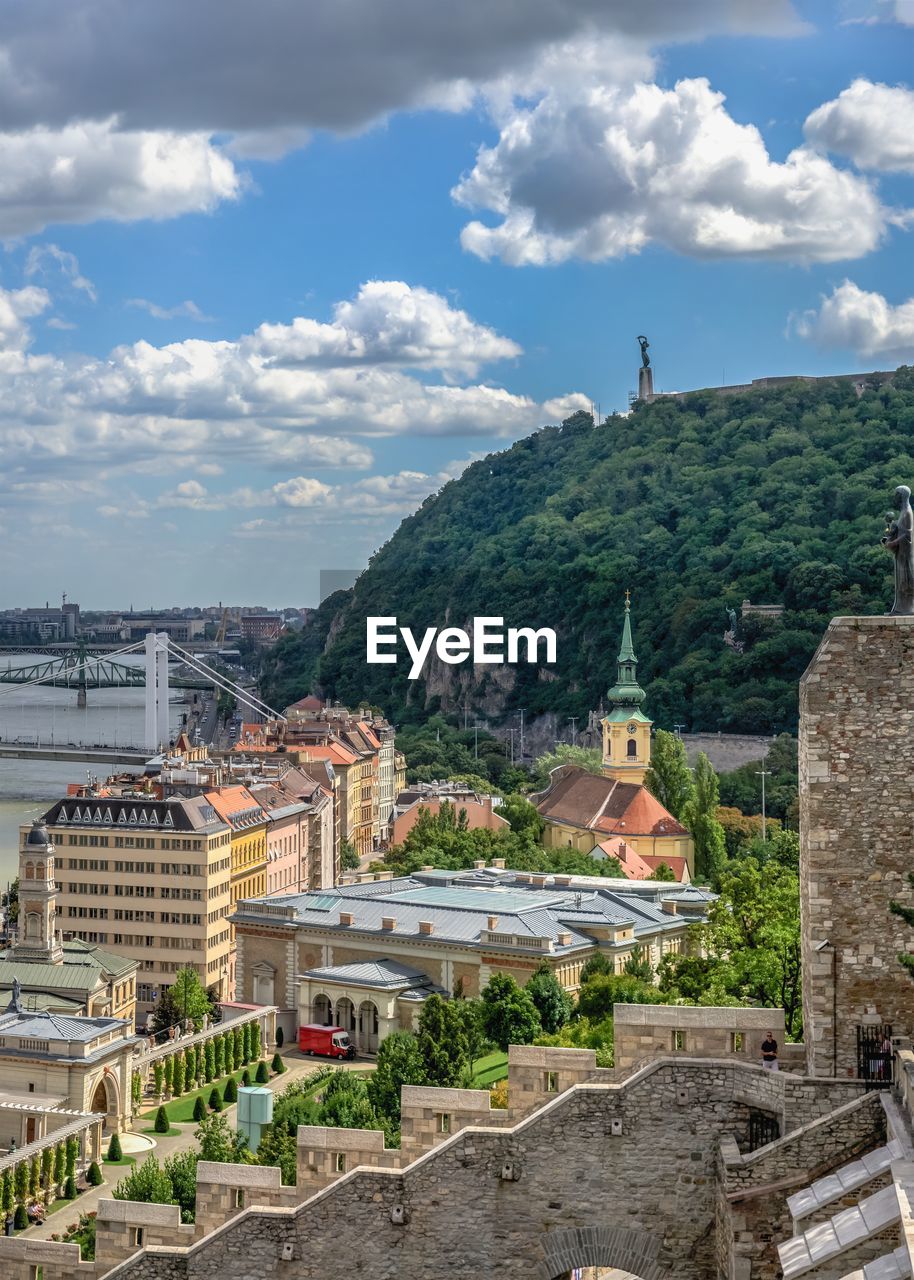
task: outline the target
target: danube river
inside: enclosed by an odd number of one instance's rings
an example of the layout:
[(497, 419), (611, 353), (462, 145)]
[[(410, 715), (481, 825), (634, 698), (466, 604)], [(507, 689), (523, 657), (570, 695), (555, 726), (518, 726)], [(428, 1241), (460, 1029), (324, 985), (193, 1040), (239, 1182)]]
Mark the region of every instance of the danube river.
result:
[[(77, 691), (47, 687), (34, 687), (24, 690), (17, 686), (0, 684), (0, 739), (42, 743), (125, 746), (141, 744), (144, 730), (144, 689), (136, 688), (89, 691), (87, 708), (76, 708)], [(38, 816), (65, 793), (67, 783), (87, 780), (87, 766), (74, 763), (0, 759), (0, 888), (17, 875), (19, 825)], [(173, 735), (179, 730), (184, 703), (180, 695), (173, 693), (170, 718)], [(95, 765), (88, 768), (103, 781), (106, 771), (116, 767)], [(39, 660), (17, 657), (9, 658), (14, 666)]]

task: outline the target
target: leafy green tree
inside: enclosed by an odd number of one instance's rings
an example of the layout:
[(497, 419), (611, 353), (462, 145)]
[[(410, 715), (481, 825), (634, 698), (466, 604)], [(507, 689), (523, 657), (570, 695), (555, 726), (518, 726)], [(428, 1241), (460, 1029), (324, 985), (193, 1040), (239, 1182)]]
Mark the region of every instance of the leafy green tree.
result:
[(667, 863), (661, 862), (656, 868), (652, 875), (646, 878), (652, 881), (663, 882), (676, 882), (676, 876)]
[(174, 1058), (172, 1054), (165, 1058), (163, 1066), (163, 1080), (165, 1092), (171, 1094), (173, 1089), (174, 1067)]
[(185, 1070), (185, 1060), (182, 1051), (174, 1055), (172, 1075), (172, 1092), (175, 1097), (180, 1097), (184, 1090)]
[(787, 1035), (794, 1040), (802, 1036), (799, 882), (795, 870), (773, 861), (763, 867), (754, 859), (749, 858), (730, 863), (720, 877), (719, 899), (711, 905), (706, 923), (692, 927), (692, 955), (667, 958), (667, 973), (661, 975), (661, 986), (687, 999), (691, 984), (698, 1002), (711, 1004), (733, 1002), (784, 1009)]
[(552, 752), (545, 753), (536, 758), (532, 767), (533, 785), (540, 790), (548, 785), (551, 771), (563, 765), (573, 765), (594, 774), (600, 774), (602, 767), (602, 752), (593, 748), (582, 747), (559, 743)]
[(460, 1027), (466, 1042), (468, 1062), (471, 1066), (479, 1058), (485, 1055), (491, 1048), (482, 1023), (482, 1008), (479, 999), (467, 999), (455, 992), (454, 998), (448, 1003), (448, 1014)]
[(170, 1204), (174, 1202), (171, 1179), (163, 1169), (154, 1153), (150, 1155), (139, 1165), (135, 1166), (127, 1176), (119, 1182), (112, 1192), (113, 1199), (136, 1201), (144, 1203)]
[(524, 796), (513, 794), (505, 797), (497, 810), (498, 815), (508, 821), (513, 832), (522, 838), (526, 837), (534, 843), (539, 842), (545, 827), (545, 822), (535, 807)]
[(155, 1132), (161, 1134), (168, 1134), (170, 1127), (169, 1116), (165, 1107), (162, 1104), (157, 1110), (153, 1128)]
[(221, 1112), (223, 1108), (222, 1096), (218, 1088), (214, 1086), (209, 1095), (208, 1101), (208, 1105), (211, 1111), (216, 1112)]
[(419, 1018), (417, 1037), (419, 1049), (424, 1063), (427, 1083), (441, 1087), (449, 1087), (457, 1085), (469, 1075), (470, 1067), (469, 1049), (463, 1023), (463, 1015), (452, 1008), (455, 1002), (445, 1001), (436, 993), (426, 999)]
[(242, 1072), (241, 1079), (241, 1087), (250, 1087), (251, 1083), (251, 1076), (249, 1071), (246, 1069)]
[(153, 1065), (154, 1083), (154, 1091), (156, 1096), (159, 1097), (162, 1095), (164, 1083), (164, 1067), (161, 1060), (156, 1060)]
[(587, 958), (582, 967), (580, 978), (581, 986), (598, 976), (614, 974), (614, 964), (612, 959), (601, 952), (597, 952)]
[(245, 1023), (242, 1028), (242, 1061), (246, 1064), (250, 1063), (252, 1055), (251, 1044), (251, 1023)]
[(200, 1030), (204, 1019), (210, 1012), (210, 1003), (206, 992), (195, 969), (190, 965), (178, 971), (173, 985), (170, 989), (173, 1005), (181, 1021), (190, 1022), (196, 1031)]
[(182, 1223), (192, 1223), (195, 1219), (196, 1179), (198, 1156), (195, 1151), (184, 1151), (166, 1158), (163, 1163), (163, 1171), (171, 1182), (172, 1194), (172, 1201), (180, 1206)]
[[(19, 1203), (23, 1203), (27, 1200), (29, 1193), (30, 1165), (27, 1160), (23, 1160), (15, 1166), (15, 1190), (16, 1198)], [(98, 1179), (101, 1180), (101, 1174)]]
[(681, 819), (692, 834), (695, 846), (695, 873), (699, 880), (716, 884), (726, 860), (726, 853), (724, 831), (717, 817), (719, 802), (719, 793), (717, 776), (706, 755), (699, 752), (694, 771), (694, 784), (692, 794), (682, 809)]
[(63, 1199), (72, 1200), (76, 1198), (77, 1192), (76, 1181), (74, 1175), (68, 1174), (65, 1178), (63, 1192)]
[(204, 1052), (204, 1078), (206, 1083), (210, 1083), (214, 1078), (216, 1074), (215, 1055), (215, 1047), (212, 1039), (206, 1042)]
[(236, 1070), (245, 1063), (244, 1052), (244, 1041), (243, 1028), (239, 1027), (235, 1027), (232, 1032), (234, 1043), (233, 1063)]
[(202, 1094), (198, 1094), (194, 1104), (193, 1115), (193, 1121), (198, 1122), (203, 1120), (207, 1114), (207, 1107)]
[(368, 1099), (377, 1115), (383, 1119), (392, 1130), (398, 1130), (400, 1125), (401, 1089), (403, 1085), (424, 1085), (428, 1083), (424, 1058), (417, 1038), (409, 1032), (396, 1032), (387, 1036), (379, 1046), (375, 1069), (369, 1076), (366, 1087)]
[(497, 1047), (506, 1052), (510, 1044), (529, 1044), (542, 1030), (537, 1008), (527, 991), (519, 986), (511, 975), (495, 972), (481, 995), (483, 1026), (488, 1037)]
[(199, 1148), (198, 1159), (222, 1163), (252, 1163), (253, 1157), (243, 1135), (232, 1131), (225, 1113), (213, 1112), (200, 1121), (195, 1133)]
[(176, 1026), (181, 1019), (181, 1014), (175, 1002), (173, 988), (169, 987), (162, 990), (152, 1012), (151, 1025), (153, 1033), (160, 1033)]
[(225, 1072), (224, 1047), (224, 1040), (222, 1035), (214, 1036), (214, 1072), (215, 1078), (220, 1078)]
[(692, 797), (693, 787), (692, 775), (688, 763), (684, 743), (679, 736), (661, 729), (656, 732), (651, 749), (651, 762), (645, 773), (645, 784), (653, 796), (676, 818), (684, 822), (683, 814)]
[(74, 1175), (79, 1151), (79, 1143), (77, 1138), (71, 1135), (66, 1141), (66, 1164), (65, 1169), (67, 1176)]
[(120, 1161), (123, 1157), (122, 1147), (119, 1135), (116, 1130), (112, 1135), (107, 1150), (106, 1159), (110, 1162)]
[(577, 1014), (596, 1022), (612, 1017), (614, 1005), (622, 1003), (633, 1004), (665, 1003), (663, 994), (650, 983), (639, 978), (626, 975), (601, 974), (595, 976), (581, 987), (578, 995)]
[(340, 865), (342, 870), (358, 870), (360, 863), (360, 857), (357, 850), (350, 840), (343, 840), (340, 844)]
[(41, 1184), (43, 1191), (47, 1194), (50, 1190), (53, 1178), (54, 1156), (53, 1148), (45, 1147), (41, 1154)]
[(320, 1123), (331, 1127), (376, 1129), (380, 1125), (368, 1098), (365, 1078), (353, 1072), (338, 1070), (327, 1081), (320, 1107)]
[(237, 1086), (233, 1077), (229, 1076), (226, 1081), (223, 1093), (224, 1100), (228, 1105), (237, 1102)]
[(92, 1161), (90, 1164), (86, 1174), (86, 1179), (90, 1186), (98, 1186), (102, 1184), (104, 1180), (97, 1161)]
[(545, 1033), (536, 1037), (534, 1044), (548, 1046), (591, 1049), (596, 1051), (597, 1067), (612, 1067), (614, 1063), (614, 1026), (612, 1016), (599, 1021), (593, 1021), (585, 1017), (577, 1017), (551, 1036)]
[(271, 1061), (271, 1070), (276, 1074), (282, 1074), (286, 1071), (286, 1067), (282, 1057), (278, 1052), (275, 1052)]
[(653, 981), (654, 973), (649, 960), (641, 947), (636, 946), (623, 965), (623, 971), (625, 975), (650, 983)]
[(266, 1062), (262, 1060), (258, 1062), (255, 1074), (255, 1082), (259, 1085), (267, 1084), (269, 1080), (269, 1073)]
[(261, 1053), (261, 1037), (260, 1026), (258, 1022), (254, 1022), (250, 1024), (250, 1046), (251, 1058), (255, 1059), (259, 1057)]
[(547, 963), (543, 961), (527, 983), (524, 989), (532, 1001), (539, 1016), (542, 1029), (546, 1034), (555, 1034), (569, 1019), (573, 1009), (573, 1003), (570, 996), (565, 992)]
[(3, 1173), (0, 1185), (0, 1209), (5, 1217), (13, 1211), (15, 1204), (15, 1194), (13, 1174), (12, 1169), (6, 1168)]
[(14, 1226), (15, 1230), (24, 1230), (30, 1225), (26, 1205), (23, 1203), (19, 1203), (16, 1208), (14, 1215)]
[(32, 1158), (29, 1168), (29, 1192), (32, 1199), (38, 1199), (41, 1188), (41, 1173), (40, 1162), (37, 1155)]

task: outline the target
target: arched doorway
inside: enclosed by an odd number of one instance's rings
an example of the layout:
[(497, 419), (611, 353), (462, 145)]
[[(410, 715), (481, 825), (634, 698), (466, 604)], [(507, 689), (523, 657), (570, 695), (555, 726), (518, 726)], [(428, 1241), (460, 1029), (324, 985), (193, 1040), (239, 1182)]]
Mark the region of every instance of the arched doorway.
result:
[(336, 1024), (354, 1036), (356, 1025), (355, 1009), (352, 1001), (347, 997), (342, 997), (337, 1001), (336, 1008)]
[(591, 1227), (547, 1232), (541, 1239), (543, 1258), (536, 1280), (564, 1280), (577, 1274), (591, 1280), (616, 1280), (623, 1275), (636, 1277), (640, 1280), (660, 1280), (669, 1274), (669, 1268), (659, 1261), (661, 1238), (637, 1229), (607, 1226)]
[(116, 1130), (119, 1126), (119, 1117), (118, 1096), (116, 1082), (112, 1076), (104, 1075), (99, 1079), (92, 1096), (90, 1110), (96, 1113), (104, 1114), (105, 1118), (104, 1126), (106, 1132)]
[(366, 1001), (361, 1004), (359, 1011), (358, 1046), (362, 1052), (376, 1053), (378, 1048), (379, 1015), (376, 1005), (371, 1001)]
[(320, 994), (314, 998), (312, 1006), (312, 1019), (315, 1024), (327, 1026), (332, 1024), (333, 1020), (332, 1015), (331, 1001), (326, 995)]

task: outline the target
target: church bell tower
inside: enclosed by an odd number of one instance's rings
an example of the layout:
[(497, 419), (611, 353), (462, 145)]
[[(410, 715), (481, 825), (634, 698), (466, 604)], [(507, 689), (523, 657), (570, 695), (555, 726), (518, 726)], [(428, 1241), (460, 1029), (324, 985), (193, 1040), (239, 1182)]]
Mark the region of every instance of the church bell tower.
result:
[(63, 962), (63, 952), (56, 926), (56, 902), (57, 888), (55, 880), (54, 849), (43, 821), (36, 820), (21, 846), (19, 861), (19, 906), (18, 935), (10, 958), (56, 964)]
[(645, 771), (650, 763), (652, 723), (640, 708), (646, 696), (637, 679), (637, 663), (632, 644), (630, 609), (630, 592), (626, 590), (622, 637), (617, 663), (617, 679), (607, 696), (611, 709), (602, 721), (603, 741), (602, 773), (619, 781), (643, 785)]

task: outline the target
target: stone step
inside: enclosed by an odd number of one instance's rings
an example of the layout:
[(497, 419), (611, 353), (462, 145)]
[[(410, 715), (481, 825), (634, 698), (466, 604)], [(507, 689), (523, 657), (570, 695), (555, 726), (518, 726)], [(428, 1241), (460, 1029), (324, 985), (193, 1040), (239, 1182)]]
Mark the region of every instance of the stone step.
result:
[(787, 1198), (787, 1205), (796, 1225), (816, 1211), (826, 1206), (847, 1193), (862, 1187), (878, 1175), (888, 1171), (893, 1160), (902, 1158), (903, 1154), (900, 1142), (894, 1139), (887, 1144), (845, 1165), (831, 1174), (817, 1180), (809, 1186)]
[(807, 1231), (779, 1245), (778, 1249), (784, 1280), (793, 1280), (809, 1271), (835, 1259), (848, 1248), (876, 1235), (901, 1218), (896, 1186), (892, 1184), (861, 1201), (859, 1205), (843, 1210), (827, 1221), (810, 1227)]
[(897, 1249), (874, 1260), (863, 1267), (848, 1274), (841, 1280), (910, 1280), (912, 1273), (911, 1257), (906, 1245), (901, 1245)]

